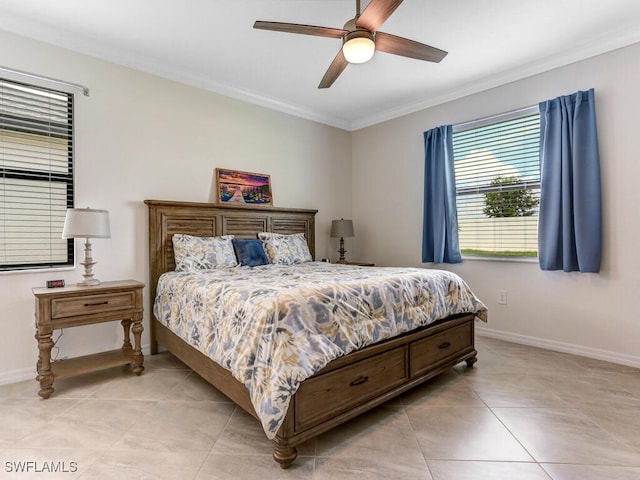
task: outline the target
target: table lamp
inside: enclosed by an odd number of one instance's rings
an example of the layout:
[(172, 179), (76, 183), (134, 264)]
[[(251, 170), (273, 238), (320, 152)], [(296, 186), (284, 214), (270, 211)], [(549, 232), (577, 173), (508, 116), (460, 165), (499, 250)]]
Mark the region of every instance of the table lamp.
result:
[(110, 238), (110, 233), (109, 214), (107, 210), (103, 210), (87, 208), (72, 209), (67, 209), (62, 236), (63, 239), (74, 238), (85, 238), (85, 258), (81, 263), (84, 267), (84, 279), (76, 284), (83, 286), (99, 285), (100, 281), (93, 276), (93, 267), (97, 262), (93, 262), (90, 238)]
[(345, 259), (344, 238), (347, 237), (354, 237), (353, 221), (351, 220), (339, 219), (341, 220), (333, 220), (331, 228), (331, 237), (336, 238), (340, 237), (340, 247), (338, 251), (340, 255), (340, 257), (337, 263), (347, 263)]

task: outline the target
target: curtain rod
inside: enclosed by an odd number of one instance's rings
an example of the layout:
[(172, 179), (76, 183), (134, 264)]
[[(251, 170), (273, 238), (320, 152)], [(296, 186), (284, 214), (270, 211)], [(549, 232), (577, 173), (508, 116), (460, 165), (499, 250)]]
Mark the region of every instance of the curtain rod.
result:
[(2, 66), (0, 66), (0, 71), (15, 75), (26, 77), (37, 80), (44, 81), (77, 89), (82, 90), (84, 96), (89, 96), (89, 88), (83, 85), (78, 84), (57, 79), (45, 76), (34, 74), (27, 72)]
[(529, 113), (533, 114), (538, 112), (538, 105), (533, 105), (506, 112), (465, 122), (453, 125), (453, 131), (456, 132), (468, 130), (474, 128), (492, 123), (495, 123), (499, 121), (503, 121)]

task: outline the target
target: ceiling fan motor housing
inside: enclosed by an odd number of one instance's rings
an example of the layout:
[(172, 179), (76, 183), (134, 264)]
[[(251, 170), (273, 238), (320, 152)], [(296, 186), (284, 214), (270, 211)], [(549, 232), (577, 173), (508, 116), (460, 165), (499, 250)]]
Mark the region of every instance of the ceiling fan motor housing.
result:
[(358, 38), (367, 38), (375, 42), (375, 33), (370, 32), (364, 29), (355, 29), (357, 30), (350, 31), (344, 35), (343, 40), (343, 44), (353, 39)]

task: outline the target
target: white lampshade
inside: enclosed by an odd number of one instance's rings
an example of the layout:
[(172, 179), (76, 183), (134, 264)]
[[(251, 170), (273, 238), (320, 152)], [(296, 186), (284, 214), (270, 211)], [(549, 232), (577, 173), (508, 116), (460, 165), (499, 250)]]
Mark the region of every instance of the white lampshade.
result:
[(106, 210), (92, 209), (88, 208), (82, 209), (72, 208), (74, 209), (67, 209), (66, 216), (63, 229), (62, 238), (110, 238), (110, 233), (109, 212)]
[(340, 219), (342, 220), (333, 220), (331, 227), (331, 237), (335, 238), (342, 237), (346, 238), (354, 236), (354, 231), (353, 224), (352, 220)]
[(343, 44), (342, 50), (346, 60), (350, 63), (354, 63), (356, 64), (368, 62), (373, 57), (375, 50), (375, 43), (371, 38), (364, 36), (352, 38)]

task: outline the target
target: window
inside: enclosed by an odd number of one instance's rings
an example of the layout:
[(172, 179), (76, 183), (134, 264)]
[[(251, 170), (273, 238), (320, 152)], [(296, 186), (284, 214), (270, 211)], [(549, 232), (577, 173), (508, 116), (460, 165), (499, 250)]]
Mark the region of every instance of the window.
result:
[(539, 114), (536, 106), (518, 112), (469, 123), (464, 125), (454, 126), (453, 143), (456, 184), (456, 195), (460, 249), (462, 254), (499, 257), (537, 257), (537, 229), (540, 192), (539, 127)]
[(66, 209), (73, 207), (73, 95), (62, 92), (6, 80), (0, 78), (0, 271), (46, 268), (74, 265), (74, 241), (61, 239)]

